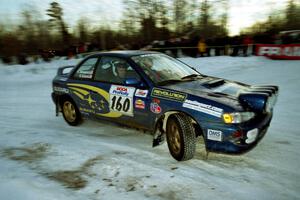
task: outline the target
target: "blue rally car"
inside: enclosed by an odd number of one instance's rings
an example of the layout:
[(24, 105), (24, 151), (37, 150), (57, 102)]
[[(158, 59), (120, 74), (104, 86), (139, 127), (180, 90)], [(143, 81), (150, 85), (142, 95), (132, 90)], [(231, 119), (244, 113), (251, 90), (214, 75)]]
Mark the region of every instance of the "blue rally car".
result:
[(166, 138), (170, 154), (178, 161), (187, 160), (194, 157), (196, 146), (196, 137), (203, 136), (207, 152), (215, 152), (233, 154), (243, 153), (253, 148), (265, 134), (271, 122), (273, 109), (278, 93), (278, 87), (270, 85), (252, 86), (241, 83), (204, 75), (199, 73), (193, 68), (178, 60), (157, 52), (133, 51), (114, 51), (116, 52), (97, 53), (84, 58), (78, 65), (61, 67), (53, 81), (53, 89), (52, 98), (56, 106), (56, 113), (62, 112), (65, 120), (69, 125), (76, 126), (85, 118), (104, 119), (141, 129), (150, 131), (153, 135), (153, 146), (160, 144)]

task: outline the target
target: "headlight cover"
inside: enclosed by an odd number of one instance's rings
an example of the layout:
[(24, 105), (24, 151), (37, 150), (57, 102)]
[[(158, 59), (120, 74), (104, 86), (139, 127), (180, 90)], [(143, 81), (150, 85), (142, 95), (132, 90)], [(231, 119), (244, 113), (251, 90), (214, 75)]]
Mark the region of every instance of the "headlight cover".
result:
[(275, 104), (277, 99), (277, 95), (273, 95), (270, 97), (269, 98), (266, 103), (265, 110), (265, 112), (271, 112)]
[(253, 118), (256, 115), (252, 112), (235, 112), (233, 113), (223, 113), (222, 117), (225, 123), (232, 124), (236, 124), (244, 122), (249, 120)]

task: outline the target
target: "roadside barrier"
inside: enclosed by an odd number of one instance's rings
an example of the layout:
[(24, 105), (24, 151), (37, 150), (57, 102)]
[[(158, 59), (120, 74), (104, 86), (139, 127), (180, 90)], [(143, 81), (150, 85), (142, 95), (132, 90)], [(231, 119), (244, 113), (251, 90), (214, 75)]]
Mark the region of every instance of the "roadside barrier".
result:
[[(203, 54), (206, 56), (220, 56), (224, 55), (239, 56), (247, 56), (254, 55), (255, 51), (254, 50), (256, 44), (250, 44), (248, 45), (228, 45), (218, 46), (214, 45), (210, 46), (206, 46), (206, 52)], [(174, 47), (164, 47), (144, 48), (141, 50), (150, 50), (163, 52), (174, 57), (177, 57), (190, 56), (192, 55), (185, 55), (188, 54), (195, 54), (192, 56), (198, 57), (200, 56), (198, 49), (198, 47), (194, 46), (190, 47), (186, 46), (176, 46)]]

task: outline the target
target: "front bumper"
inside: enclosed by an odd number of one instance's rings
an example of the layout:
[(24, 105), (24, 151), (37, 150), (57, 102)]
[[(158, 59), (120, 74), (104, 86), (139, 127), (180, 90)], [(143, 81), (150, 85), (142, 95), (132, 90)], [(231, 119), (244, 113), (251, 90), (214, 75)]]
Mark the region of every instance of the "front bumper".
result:
[(52, 100), (56, 105), (57, 102), (57, 93), (56, 95), (53, 91), (51, 94)]
[[(205, 134), (204, 133), (206, 147), (207, 151), (222, 153), (231, 154), (240, 154), (245, 153), (249, 151), (254, 148), (265, 135), (267, 131), (271, 121), (272, 117), (272, 113), (270, 113), (258, 119), (257, 119), (250, 123), (236, 126), (223, 127), (219, 125), (214, 125), (207, 128), (203, 130)], [(213, 140), (209, 139), (208, 132), (213, 129), (216, 129), (222, 133), (222, 138), (218, 141)], [(233, 133), (238, 133), (236, 132), (240, 133), (240, 137), (234, 138), (232, 137)], [(257, 132), (254, 136), (256, 138), (251, 138), (251, 141), (249, 138), (250, 133)], [(247, 135), (248, 132), (248, 137)]]

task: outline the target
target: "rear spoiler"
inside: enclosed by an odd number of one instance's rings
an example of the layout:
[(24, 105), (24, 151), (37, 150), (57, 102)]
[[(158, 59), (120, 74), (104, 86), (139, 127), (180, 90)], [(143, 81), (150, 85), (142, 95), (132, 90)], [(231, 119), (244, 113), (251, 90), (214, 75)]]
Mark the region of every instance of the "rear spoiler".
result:
[(62, 75), (66, 76), (67, 75), (70, 73), (75, 66), (64, 66), (59, 68), (58, 67), (57, 75), (61, 76)]

